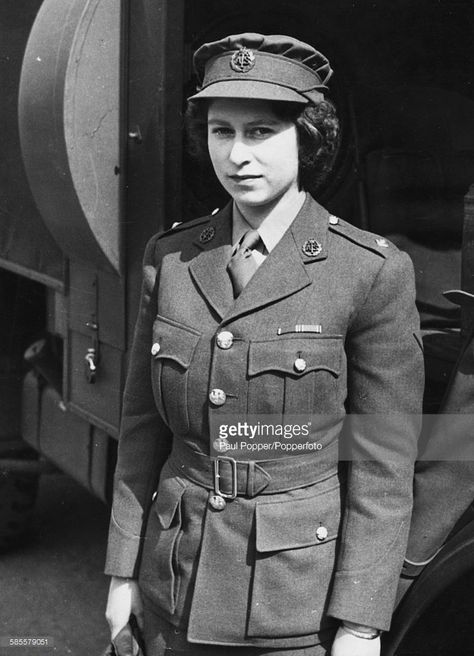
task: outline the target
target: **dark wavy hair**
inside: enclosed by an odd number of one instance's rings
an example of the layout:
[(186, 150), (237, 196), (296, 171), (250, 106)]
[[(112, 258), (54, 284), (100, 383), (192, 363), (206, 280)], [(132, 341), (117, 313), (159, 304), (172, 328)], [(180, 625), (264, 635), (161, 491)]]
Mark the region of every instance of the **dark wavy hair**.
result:
[[(299, 185), (301, 189), (310, 190), (319, 187), (326, 178), (332, 167), (339, 146), (339, 123), (334, 105), (329, 100), (325, 99), (316, 104), (311, 103), (303, 106), (299, 103), (295, 103), (280, 101), (270, 101), (272, 110), (279, 119), (295, 123), (297, 132), (299, 152)], [(189, 101), (185, 115), (185, 122), (187, 138), (187, 148), (190, 155), (201, 167), (211, 167), (207, 144), (207, 117), (209, 101), (205, 100)]]

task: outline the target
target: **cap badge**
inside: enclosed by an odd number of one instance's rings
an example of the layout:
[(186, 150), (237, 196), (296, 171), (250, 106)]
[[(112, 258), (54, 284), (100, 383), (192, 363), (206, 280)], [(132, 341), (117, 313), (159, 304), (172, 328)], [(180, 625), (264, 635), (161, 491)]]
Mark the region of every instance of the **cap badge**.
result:
[(320, 243), (315, 239), (311, 238), (306, 240), (302, 246), (302, 250), (305, 255), (312, 257), (319, 255), (322, 251), (322, 247)]
[(230, 65), (233, 70), (237, 72), (245, 73), (249, 71), (254, 67), (255, 63), (255, 56), (252, 50), (245, 47), (242, 47), (236, 52), (231, 56)]
[(208, 226), (201, 232), (199, 237), (199, 241), (204, 244), (210, 241), (214, 238), (215, 234), (215, 228), (212, 226)]

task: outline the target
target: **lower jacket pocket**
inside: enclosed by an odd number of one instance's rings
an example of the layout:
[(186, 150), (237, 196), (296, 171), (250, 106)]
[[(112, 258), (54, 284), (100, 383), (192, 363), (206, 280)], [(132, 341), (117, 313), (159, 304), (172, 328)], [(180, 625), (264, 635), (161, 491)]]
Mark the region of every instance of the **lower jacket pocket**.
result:
[(333, 621), (325, 616), (336, 559), (336, 538), (338, 534), (340, 521), (340, 493), (338, 484), (332, 484), (316, 495), (314, 487), (306, 491), (296, 490), (301, 496), (274, 502), (264, 501), (256, 506), (256, 551), (248, 629), (248, 637), (282, 637), (312, 634), (333, 625)]
[(178, 558), (179, 543), (182, 533), (182, 520), (181, 503), (185, 485), (177, 477), (164, 475), (160, 481), (157, 496), (151, 508), (148, 522), (139, 575), (140, 586), (147, 596), (157, 602), (163, 612), (172, 615), (175, 611), (180, 585), (179, 556)]

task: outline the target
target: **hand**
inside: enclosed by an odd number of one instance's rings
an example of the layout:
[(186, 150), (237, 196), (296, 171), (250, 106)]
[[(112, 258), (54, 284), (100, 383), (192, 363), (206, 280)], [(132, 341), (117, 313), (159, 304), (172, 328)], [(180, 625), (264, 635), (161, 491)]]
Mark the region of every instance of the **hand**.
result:
[(380, 656), (381, 644), (380, 637), (370, 640), (362, 638), (359, 638), (345, 631), (340, 627), (337, 632), (331, 650), (331, 656)]
[[(106, 612), (106, 618), (110, 628), (111, 634), (111, 639), (114, 639), (128, 623), (132, 613), (136, 618), (139, 629), (143, 631), (143, 607), (140, 593), (137, 581), (133, 579), (122, 578), (118, 577), (112, 577), (110, 584)], [(127, 641), (127, 636), (130, 636), (130, 643), (132, 643), (131, 629), (127, 630), (120, 635), (120, 642)], [(127, 649), (120, 650), (120, 654), (127, 655)], [(129, 653), (133, 654), (132, 644), (130, 644)]]

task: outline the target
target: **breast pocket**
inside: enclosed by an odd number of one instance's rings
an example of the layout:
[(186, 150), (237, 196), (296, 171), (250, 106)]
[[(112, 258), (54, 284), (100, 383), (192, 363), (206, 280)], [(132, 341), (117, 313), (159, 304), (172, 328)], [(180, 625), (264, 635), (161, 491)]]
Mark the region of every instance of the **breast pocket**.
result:
[(188, 370), (200, 337), (200, 333), (192, 328), (185, 326), (165, 317), (158, 316), (154, 321), (153, 330), (153, 342), (151, 347), (152, 359), (152, 382), (156, 404), (165, 421), (176, 435), (184, 435), (189, 429), (188, 390)]
[(256, 510), (256, 551), (249, 620), (249, 635), (256, 637), (274, 637), (312, 634), (332, 624), (325, 615), (336, 558), (336, 538), (339, 530), (341, 505), (339, 485), (328, 481), (325, 491), (319, 494), (304, 492), (305, 496), (277, 502), (258, 503)]
[(261, 341), (251, 341), (249, 349), (248, 372), (248, 414), (278, 414), (295, 415), (316, 412), (327, 413), (334, 405), (334, 399), (341, 368), (341, 361), (343, 346), (342, 336), (309, 336), (281, 338)]

